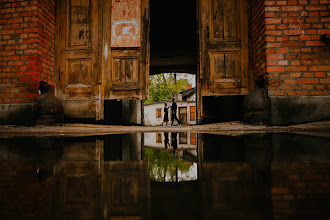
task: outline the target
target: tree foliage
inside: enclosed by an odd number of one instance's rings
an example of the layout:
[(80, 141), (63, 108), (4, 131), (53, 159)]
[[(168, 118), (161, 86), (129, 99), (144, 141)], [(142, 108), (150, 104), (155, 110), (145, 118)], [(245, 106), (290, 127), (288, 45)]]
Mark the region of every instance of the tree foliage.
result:
[(188, 79), (176, 79), (176, 77), (174, 73), (165, 73), (161, 74), (150, 75), (149, 86), (149, 100), (144, 101), (146, 104), (155, 102), (164, 101), (170, 101), (174, 94), (178, 93), (187, 89), (187, 85), (189, 84)]
[(178, 170), (182, 173), (186, 173), (188, 172), (190, 167), (189, 162), (185, 161), (180, 158), (175, 157), (171, 151), (157, 150), (153, 149), (145, 148), (145, 156), (149, 161), (149, 171), (151, 179), (158, 181), (165, 181), (167, 175), (169, 177), (169, 181), (173, 182), (179, 180), (176, 180), (176, 174)]

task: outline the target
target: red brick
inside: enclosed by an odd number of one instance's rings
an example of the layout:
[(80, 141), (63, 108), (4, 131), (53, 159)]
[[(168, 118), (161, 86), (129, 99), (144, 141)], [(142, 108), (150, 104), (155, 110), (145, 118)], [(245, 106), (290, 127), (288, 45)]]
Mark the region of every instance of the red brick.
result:
[(286, 71), (291, 72), (296, 72), (307, 71), (307, 67), (305, 66), (288, 66), (290, 67), (286, 67)]
[(306, 10), (309, 11), (323, 11), (324, 9), (324, 11), (328, 9), (326, 8), (328, 7), (320, 5), (318, 6), (306, 6)]
[(321, 41), (307, 41), (306, 44), (306, 46), (325, 46), (325, 43)]
[(318, 80), (316, 79), (298, 79), (298, 84), (317, 84), (318, 82)]
[(266, 24), (281, 24), (282, 20), (282, 18), (266, 18), (265, 20)]
[(284, 53), (288, 53), (288, 48), (277, 48), (277, 52), (281, 54)]
[(265, 57), (269, 60), (280, 60), (284, 59), (284, 58), (283, 54), (271, 54), (273, 55), (268, 55)]
[(330, 71), (330, 66), (311, 66), (309, 69), (309, 71)]
[(282, 66), (278, 67), (267, 67), (267, 72), (284, 72), (284, 67)]
[(316, 72), (315, 75), (315, 77), (325, 77), (325, 72)]

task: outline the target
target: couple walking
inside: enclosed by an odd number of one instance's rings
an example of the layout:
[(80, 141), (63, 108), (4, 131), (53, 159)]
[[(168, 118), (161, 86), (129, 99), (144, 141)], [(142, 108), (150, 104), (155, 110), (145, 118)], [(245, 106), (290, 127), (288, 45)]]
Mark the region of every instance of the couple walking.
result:
[[(177, 117), (177, 105), (175, 101), (174, 97), (172, 98), (171, 115), (171, 126), (173, 126), (174, 119), (177, 120), (178, 124), (181, 125), (181, 123)], [(164, 116), (163, 123), (165, 123), (167, 127), (167, 123), (169, 120), (168, 115), (168, 111), (170, 107), (170, 105), (169, 107), (165, 101), (164, 108)]]

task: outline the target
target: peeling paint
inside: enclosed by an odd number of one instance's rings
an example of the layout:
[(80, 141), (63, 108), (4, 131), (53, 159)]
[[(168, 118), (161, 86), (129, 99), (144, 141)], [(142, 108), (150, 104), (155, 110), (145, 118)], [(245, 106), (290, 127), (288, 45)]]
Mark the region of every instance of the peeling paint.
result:
[(112, 24), (111, 43), (111, 47), (140, 47), (141, 23), (141, 0), (117, 0), (112, 2)]
[(108, 57), (108, 43), (106, 43), (104, 49), (104, 55), (106, 61)]

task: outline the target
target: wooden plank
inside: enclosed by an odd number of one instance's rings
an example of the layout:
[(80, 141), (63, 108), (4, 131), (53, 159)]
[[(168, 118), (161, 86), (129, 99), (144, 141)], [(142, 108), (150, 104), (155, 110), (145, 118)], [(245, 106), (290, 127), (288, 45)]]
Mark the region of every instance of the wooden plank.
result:
[(102, 47), (101, 45), (102, 51), (102, 68), (101, 66), (102, 74), (102, 97), (105, 99), (109, 99), (111, 93), (110, 89), (111, 81), (111, 74), (112, 64), (111, 59), (112, 61), (111, 40), (111, 21), (111, 8), (111, 0), (103, 0), (102, 11), (103, 28), (102, 29), (103, 33), (102, 34), (103, 37), (102, 42)]
[(229, 40), (238, 40), (239, 38), (238, 33), (239, 35), (239, 17), (236, 15), (240, 15), (239, 11), (236, 9), (238, 9), (237, 0), (231, 0), (229, 1), (223, 1), (223, 6), (224, 26), (223, 24), (224, 32), (224, 39)]
[(240, 53), (226, 53), (225, 56), (225, 64), (226, 78), (230, 78), (239, 79), (241, 78), (240, 69)]
[(92, 13), (91, 9), (92, 1), (90, 0), (80, 0), (76, 1), (72, 0), (67, 0), (67, 24), (69, 25), (64, 26), (66, 29), (66, 50), (89, 49), (91, 49), (92, 45), (91, 43), (92, 39), (92, 34), (98, 34), (93, 32), (92, 27)]
[(140, 89), (140, 86), (138, 82), (119, 82), (117, 83), (112, 83), (111, 86), (111, 90), (123, 91), (123, 90), (125, 91), (136, 90)]
[(239, 0), (239, 4), (243, 6), (241, 7), (240, 12), (240, 19), (241, 29), (240, 27), (241, 35), (241, 70), (242, 74), (241, 75), (242, 82), (241, 86), (242, 88), (246, 88), (248, 91), (253, 90), (254, 86), (253, 74), (252, 69), (252, 65), (250, 65), (249, 50), (249, 27), (248, 23), (249, 20), (247, 10), (248, 12), (249, 6), (249, 5), (247, 1), (243, 0)]
[(212, 12), (212, 19), (210, 19), (212, 29), (211, 30), (211, 39), (224, 39), (224, 19), (223, 14), (224, 16), (223, 0), (213, 0), (209, 1), (211, 2), (210, 8)]

